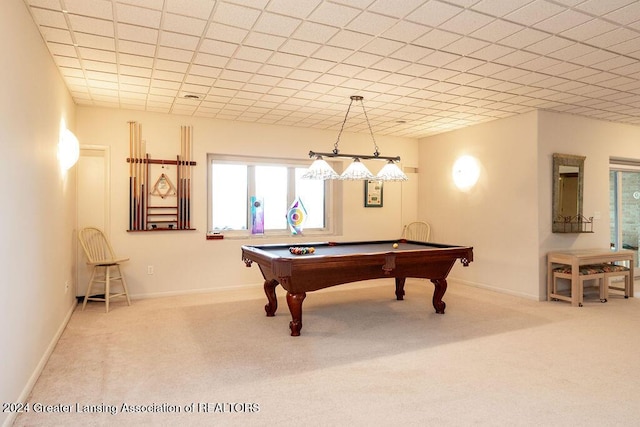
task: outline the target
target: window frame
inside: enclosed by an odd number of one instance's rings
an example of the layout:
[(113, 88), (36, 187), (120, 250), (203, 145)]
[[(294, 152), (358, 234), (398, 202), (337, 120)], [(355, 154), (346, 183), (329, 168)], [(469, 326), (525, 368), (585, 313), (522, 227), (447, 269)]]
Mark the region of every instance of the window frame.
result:
[[(289, 228), (277, 230), (265, 230), (263, 235), (253, 235), (248, 226), (250, 212), (247, 210), (247, 229), (241, 230), (213, 230), (212, 210), (213, 202), (211, 169), (214, 163), (241, 164), (249, 166), (247, 173), (248, 180), (247, 187), (247, 207), (249, 204), (251, 195), (255, 193), (255, 166), (278, 166), (287, 167), (288, 184), (287, 195), (288, 199), (292, 195), (295, 200), (295, 168), (304, 167), (309, 167), (310, 161), (297, 159), (253, 156), (233, 155), (214, 153), (207, 153), (207, 234), (221, 233), (227, 238), (238, 238), (287, 237), (296, 237), (314, 235), (332, 235), (336, 233), (337, 215), (340, 209), (337, 201), (341, 190), (340, 183), (332, 180), (324, 181), (325, 191), (324, 228), (304, 228), (302, 235), (292, 235)], [(290, 205), (294, 200), (287, 200)], [(335, 161), (331, 166), (336, 167)]]

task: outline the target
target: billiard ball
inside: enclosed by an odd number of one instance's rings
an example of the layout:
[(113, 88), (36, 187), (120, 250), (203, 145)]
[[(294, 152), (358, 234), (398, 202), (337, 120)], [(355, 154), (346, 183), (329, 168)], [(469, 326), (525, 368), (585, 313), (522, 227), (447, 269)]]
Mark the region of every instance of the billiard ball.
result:
[(393, 246), (394, 249), (397, 249), (398, 248), (398, 244), (396, 243), (394, 243)]

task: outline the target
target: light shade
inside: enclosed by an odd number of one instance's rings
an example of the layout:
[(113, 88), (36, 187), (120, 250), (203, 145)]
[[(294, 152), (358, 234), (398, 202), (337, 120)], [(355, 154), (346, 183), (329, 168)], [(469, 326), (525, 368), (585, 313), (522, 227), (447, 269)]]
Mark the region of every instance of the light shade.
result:
[(466, 191), (472, 188), (478, 181), (480, 174), (480, 166), (475, 158), (471, 156), (466, 155), (457, 159), (452, 168), (452, 177), (456, 186), (462, 191)]
[(362, 164), (358, 158), (354, 158), (354, 160), (344, 172), (340, 176), (340, 180), (371, 180), (375, 178), (373, 174)]
[(378, 173), (375, 178), (379, 180), (386, 181), (406, 181), (409, 179), (404, 172), (396, 165), (394, 161), (389, 160), (385, 166)]
[(303, 179), (313, 179), (322, 180), (335, 179), (339, 179), (340, 177), (327, 162), (323, 160), (322, 156), (317, 156), (315, 161), (311, 164), (307, 171), (302, 176)]
[(61, 134), (58, 146), (58, 159), (60, 163), (60, 167), (65, 171), (71, 168), (76, 163), (79, 158), (80, 149), (79, 148), (79, 142), (76, 136), (68, 129), (64, 129)]

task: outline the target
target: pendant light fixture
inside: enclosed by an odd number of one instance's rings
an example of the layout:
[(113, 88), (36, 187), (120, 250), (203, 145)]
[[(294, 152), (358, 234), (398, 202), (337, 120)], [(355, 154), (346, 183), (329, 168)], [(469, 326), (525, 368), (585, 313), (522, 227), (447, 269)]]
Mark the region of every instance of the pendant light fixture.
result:
[[(379, 149), (376, 143), (371, 126), (364, 105), (362, 96), (353, 95), (345, 116), (343, 122), (333, 149), (331, 153), (321, 153), (313, 151), (309, 151), (309, 156), (315, 160), (304, 175), (301, 177), (307, 179), (316, 179), (325, 180), (330, 179), (355, 180), (407, 181), (409, 179), (395, 163), (400, 161), (400, 156), (392, 157), (380, 156)], [(360, 101), (370, 133), (374, 147), (373, 155), (347, 154), (342, 154), (339, 150), (339, 146), (340, 138), (344, 129), (352, 105), (354, 101)], [(333, 158), (350, 158), (354, 160), (341, 175), (337, 174), (324, 159), (324, 157)], [(386, 160), (387, 163), (378, 174), (374, 176), (362, 163), (360, 159), (367, 159)]]

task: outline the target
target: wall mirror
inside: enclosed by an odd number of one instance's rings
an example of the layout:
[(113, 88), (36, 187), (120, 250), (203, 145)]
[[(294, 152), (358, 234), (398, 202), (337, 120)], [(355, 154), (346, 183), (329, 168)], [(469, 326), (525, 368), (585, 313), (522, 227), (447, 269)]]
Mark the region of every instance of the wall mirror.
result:
[(592, 232), (592, 230), (587, 230), (585, 226), (592, 225), (592, 221), (586, 219), (583, 215), (583, 192), (584, 166), (585, 156), (580, 156), (554, 153), (553, 156), (553, 232), (562, 233)]

